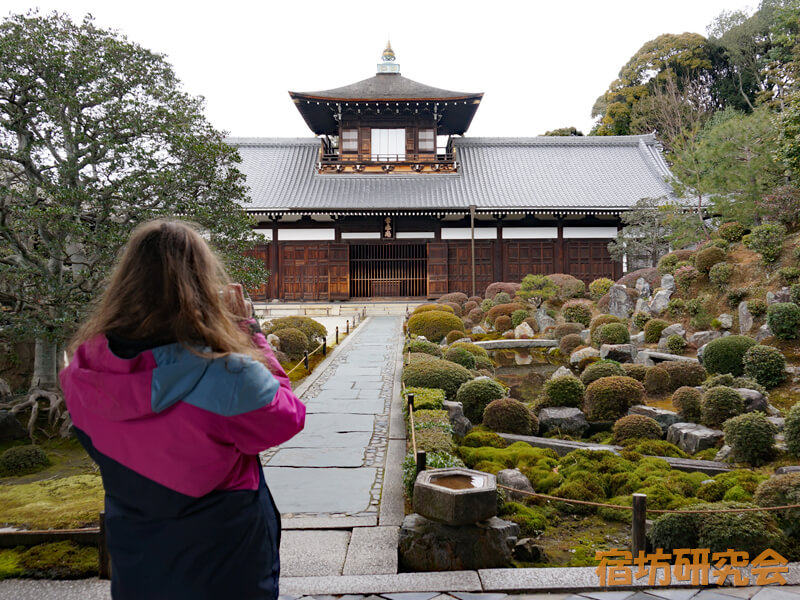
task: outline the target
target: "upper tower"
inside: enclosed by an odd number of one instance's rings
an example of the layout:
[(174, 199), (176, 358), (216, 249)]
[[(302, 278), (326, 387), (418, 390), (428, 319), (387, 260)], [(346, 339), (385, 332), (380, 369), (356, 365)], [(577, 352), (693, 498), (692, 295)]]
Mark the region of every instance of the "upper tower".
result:
[(463, 93), (431, 87), (402, 77), (391, 44), (387, 43), (375, 76), (344, 87), (314, 92), (288, 92), (311, 130), (323, 138), (317, 168), (320, 173), (403, 172), (455, 172), (458, 167), (451, 136), (466, 133), (484, 93)]

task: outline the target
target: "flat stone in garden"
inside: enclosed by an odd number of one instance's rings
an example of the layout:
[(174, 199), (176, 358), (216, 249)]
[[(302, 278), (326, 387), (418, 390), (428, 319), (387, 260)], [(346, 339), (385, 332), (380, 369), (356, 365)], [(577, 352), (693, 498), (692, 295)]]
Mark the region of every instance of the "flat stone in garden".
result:
[(766, 412), (768, 404), (767, 398), (762, 394), (756, 390), (745, 388), (733, 388), (745, 399), (745, 412), (756, 412), (754, 411)]
[(545, 408), (540, 411), (539, 416), (539, 426), (542, 433), (557, 429), (564, 433), (579, 436), (589, 428), (589, 424), (586, 419), (584, 413), (580, 410), (576, 408), (562, 407)]
[(349, 531), (319, 530), (288, 530), (282, 532), (280, 545), (281, 575), (286, 577), (304, 576), (341, 575), (351, 535)]
[(769, 328), (768, 324), (765, 323), (759, 327), (754, 336), (754, 339), (759, 342), (765, 339), (773, 336), (772, 332)]
[(311, 433), (304, 431), (282, 445), (279, 448), (327, 448), (334, 447), (338, 448), (363, 447), (367, 446), (372, 436), (372, 431), (367, 431), (334, 433), (322, 431)]
[(699, 362), (697, 358), (666, 353), (645, 350), (643, 351), (639, 351), (635, 362), (642, 364), (649, 364), (645, 361), (650, 361), (654, 364), (658, 362), (669, 361)]
[(575, 377), (574, 373), (566, 367), (562, 365), (552, 374), (551, 378), (554, 378), (564, 376), (570, 376)]
[(353, 529), (342, 573), (346, 575), (391, 574), (397, 573), (398, 554), (397, 552), (399, 527), (357, 527)]
[(800, 472), (800, 466), (796, 465), (792, 465), (788, 466), (781, 466), (775, 470), (775, 475), (779, 475), (791, 473), (796, 473)]
[[(528, 478), (518, 469), (503, 469), (497, 473), (497, 483), (501, 485), (525, 492), (534, 492), (532, 485)], [(508, 490), (503, 490), (509, 500), (521, 502), (530, 496), (524, 494), (515, 492)]]
[(587, 358), (591, 358), (598, 357), (599, 359), (600, 354), (599, 350), (589, 347), (573, 352), (570, 356), (570, 364), (576, 365), (580, 363), (583, 359)]
[(477, 345), (487, 350), (494, 349), (531, 348), (534, 347), (558, 347), (558, 341), (547, 339), (503, 339), (501, 340), (490, 340), (473, 342)]
[(684, 327), (680, 323), (677, 323), (670, 325), (663, 330), (662, 329), (661, 338), (667, 338), (672, 335), (678, 335), (685, 338), (686, 331)]
[(633, 362), (638, 352), (637, 347), (633, 344), (603, 344), (600, 348), (600, 358), (614, 360), (622, 363), (627, 362)]
[(634, 414), (645, 416), (656, 420), (662, 428), (665, 434), (670, 426), (681, 421), (681, 419), (677, 413), (664, 409), (643, 405), (637, 405), (630, 408), (628, 412), (629, 415)]
[(315, 399), (311, 400), (307, 406), (307, 414), (330, 413), (340, 413), (347, 412), (351, 414), (368, 414), (372, 415), (382, 413), (384, 409), (384, 401), (379, 398), (373, 398), (371, 399), (331, 399), (323, 400)]
[(324, 414), (312, 414), (306, 416), (304, 431), (301, 433), (310, 434), (327, 432), (334, 433), (354, 432), (359, 431), (363, 432), (367, 431), (372, 432), (374, 424), (374, 415), (363, 415), (359, 414), (355, 415), (343, 413), (328, 413)]
[(696, 332), (689, 336), (688, 341), (689, 341), (699, 348), (701, 346), (703, 346), (713, 340), (722, 336), (721, 332), (714, 330), (709, 330), (707, 331), (700, 331)]
[(774, 425), (779, 432), (783, 431), (785, 426), (785, 419), (782, 417), (772, 416), (768, 416), (767, 419), (769, 421)]
[(723, 431), (711, 429), (695, 423), (675, 423), (669, 427), (667, 434), (667, 441), (677, 446), (688, 454), (692, 455), (707, 448), (715, 447), (718, 443), (724, 439), (724, 435)]
[(376, 475), (376, 469), (372, 467), (350, 468), (286, 468), (264, 467), (265, 477), (280, 513), (355, 513), (364, 511), (369, 507), (370, 491)]
[(733, 316), (727, 313), (723, 313), (718, 316), (718, 319), (722, 328), (727, 330), (732, 328), (733, 324)]
[(339, 448), (332, 448), (328, 447), (323, 452), (316, 448), (280, 448), (270, 460), (268, 466), (273, 467), (361, 467), (364, 460), (364, 451), (363, 447)]
[(518, 339), (524, 338), (529, 339), (534, 337), (535, 333), (529, 324), (525, 322), (523, 322), (514, 329), (514, 337)]

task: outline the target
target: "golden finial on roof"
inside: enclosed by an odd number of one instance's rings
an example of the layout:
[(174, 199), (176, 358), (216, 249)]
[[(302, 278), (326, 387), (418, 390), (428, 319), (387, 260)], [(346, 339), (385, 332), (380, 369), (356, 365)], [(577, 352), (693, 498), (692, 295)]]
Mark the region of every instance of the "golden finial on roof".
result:
[(384, 62), (392, 62), (396, 60), (396, 57), (391, 45), (390, 41), (387, 41), (387, 45), (383, 52), (381, 57)]

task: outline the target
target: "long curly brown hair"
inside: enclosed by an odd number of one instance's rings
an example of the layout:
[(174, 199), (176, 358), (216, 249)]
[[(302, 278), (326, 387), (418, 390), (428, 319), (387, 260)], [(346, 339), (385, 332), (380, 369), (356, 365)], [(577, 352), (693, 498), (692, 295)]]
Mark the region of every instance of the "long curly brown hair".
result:
[(151, 340), (161, 343), (180, 343), (197, 353), (197, 347), (208, 347), (211, 351), (199, 352), (202, 356), (213, 358), (234, 353), (246, 354), (266, 365), (265, 357), (236, 322), (242, 318), (232, 313), (222, 295), (230, 280), (222, 264), (194, 225), (183, 221), (167, 219), (157, 219), (142, 224), (135, 229), (119, 257), (106, 288), (89, 317), (71, 340), (69, 351), (71, 356), (80, 344), (98, 335), (113, 334), (131, 340)]

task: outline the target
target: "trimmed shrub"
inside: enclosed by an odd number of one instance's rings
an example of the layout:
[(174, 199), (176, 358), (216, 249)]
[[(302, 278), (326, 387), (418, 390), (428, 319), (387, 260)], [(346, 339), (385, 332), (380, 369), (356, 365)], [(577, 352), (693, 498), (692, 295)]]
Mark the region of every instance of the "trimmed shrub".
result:
[(793, 266), (789, 266), (778, 269), (778, 273), (784, 285), (789, 285), (796, 282), (800, 279), (800, 268)]
[(686, 307), (686, 303), (683, 299), (679, 298), (673, 298), (669, 300), (666, 308), (666, 312), (674, 317), (678, 317), (684, 314)]
[(599, 327), (596, 331), (596, 342), (598, 347), (604, 344), (627, 344), (630, 340), (630, 335), (626, 326), (621, 323), (609, 323)]
[(591, 321), (592, 311), (590, 304), (586, 301), (574, 300), (570, 300), (563, 305), (562, 310), (562, 314), (567, 321), (581, 324), (584, 327), (588, 327)]
[(760, 344), (750, 347), (743, 356), (743, 363), (744, 373), (749, 377), (754, 379), (760, 384), (767, 388), (775, 387), (781, 384), (785, 378), (785, 373), (786, 361), (782, 352), (776, 348)]
[(735, 243), (741, 240), (745, 232), (745, 228), (738, 222), (729, 222), (721, 225), (717, 231), (717, 234), (724, 240), (730, 243)]
[(701, 407), (703, 394), (700, 391), (693, 387), (684, 386), (677, 389), (672, 396), (672, 404), (677, 411), (681, 418), (687, 421), (698, 423), (701, 419)]
[(748, 295), (749, 291), (745, 288), (730, 288), (726, 296), (728, 305), (733, 308), (736, 308), (744, 299)]
[(511, 318), (512, 326), (515, 328), (521, 324), (528, 316), (528, 311), (523, 309), (513, 311)]
[(767, 311), (767, 323), (769, 328), (777, 338), (785, 340), (792, 340), (800, 337), (800, 306), (791, 302), (787, 303), (777, 303), (770, 305)]
[(548, 522), (548, 518), (540, 509), (515, 502), (508, 502), (503, 504), (500, 514), (505, 520), (509, 520), (519, 525), (520, 531), (520, 537), (536, 537), (544, 531)]
[(708, 274), (711, 268), (718, 263), (723, 263), (727, 255), (723, 250), (715, 246), (708, 246), (697, 252), (695, 259), (695, 265), (697, 270), (702, 273)]
[(742, 396), (732, 388), (721, 386), (710, 389), (704, 393), (701, 403), (701, 421), (703, 425), (716, 429), (720, 428), (726, 420), (739, 415), (743, 413), (745, 406), (744, 400)]
[(494, 373), (494, 365), (492, 361), (487, 357), (480, 356), (476, 355), (476, 365), (475, 369), (479, 371), (486, 371), (493, 375)]
[(483, 348), (473, 343), (467, 342), (455, 342), (449, 348), (462, 348), (473, 354), (476, 358), (481, 357), (488, 359), (488, 352)]
[(647, 323), (652, 319), (652, 315), (647, 312), (643, 311), (638, 311), (633, 314), (632, 318), (632, 322), (637, 329), (643, 330)]
[(411, 340), (407, 345), (404, 352), (419, 353), (424, 353), (440, 358), (444, 355), (441, 348), (438, 344), (425, 340)]
[(462, 320), (463, 325), (464, 329), (465, 332), (468, 333), (475, 327), (476, 323), (466, 317), (462, 318)]
[(522, 279), (520, 290), (517, 294), (520, 298), (527, 300), (532, 300), (544, 301), (555, 297), (559, 293), (559, 288), (555, 285), (551, 279), (544, 275), (532, 274), (528, 274)]
[(580, 334), (568, 334), (562, 337), (559, 342), (559, 349), (563, 357), (564, 356), (569, 356), (575, 349), (583, 344), (583, 339)]
[(506, 448), (506, 443), (503, 438), (493, 431), (485, 431), (473, 429), (466, 435), (462, 441), (462, 446), (477, 448), (482, 447)]
[(644, 385), (648, 394), (657, 395), (661, 395), (667, 393), (670, 388), (670, 376), (668, 372), (659, 366), (654, 366), (648, 370), (645, 376)]
[(604, 325), (614, 323), (622, 323), (622, 320), (613, 315), (607, 314), (601, 314), (592, 320), (589, 327), (590, 331), (590, 338), (593, 344), (595, 343), (596, 335), (597, 330)]
[(682, 336), (675, 334), (668, 336), (666, 344), (667, 350), (671, 353), (677, 355), (683, 355), (687, 347), (687, 342)]
[(699, 278), (700, 272), (694, 267), (690, 265), (685, 265), (676, 269), (674, 276), (675, 282), (679, 290), (680, 290), (684, 293), (688, 293), (688, 292), (695, 281)]
[(658, 263), (657, 269), (660, 274), (674, 274), (675, 271), (679, 262), (689, 261), (694, 256), (694, 251), (688, 250), (678, 250), (669, 253), (663, 256)]
[(547, 276), (555, 285), (558, 289), (557, 293), (557, 297), (563, 300), (573, 298), (581, 298), (585, 295), (586, 287), (585, 283), (580, 279), (568, 274), (556, 273)]
[(449, 331), (445, 337), (445, 340), (448, 345), (453, 343), (465, 337), (465, 332), (463, 329)]
[[(465, 465), (463, 461), (457, 457), (447, 452), (432, 452), (426, 455), (426, 465), (432, 469), (441, 468), (464, 467)], [(405, 457), (402, 464), (403, 478), (403, 484), (406, 496), (410, 501), (413, 495), (413, 489), (417, 474), (416, 471), (416, 458), (413, 452), (409, 452)]]
[(488, 299), (485, 299), (481, 302), (480, 307), (483, 313), (487, 313), (490, 309), (494, 307), (494, 303), (491, 299), (487, 298)]
[[(790, 286), (790, 298), (792, 303), (800, 305), (800, 284), (794, 284)], [(800, 248), (800, 246), (797, 247)]]
[(416, 443), (418, 451), (424, 451), (427, 453), (435, 453), (440, 452), (451, 453), (456, 449), (451, 434), (437, 429), (429, 428), (424, 428), (415, 432)]
[(680, 458), (691, 458), (687, 454), (678, 447), (664, 440), (658, 439), (651, 439), (649, 440), (638, 441), (627, 447), (637, 453), (649, 456)]
[(464, 306), (468, 299), (468, 297), (465, 293), (459, 292), (452, 292), (444, 295), (438, 298), (437, 303), (454, 303), (460, 306)]
[(511, 302), (512, 298), (508, 293), (504, 292), (498, 292), (492, 299), (495, 305), (507, 304)]
[(630, 407), (641, 402), (645, 394), (645, 388), (641, 383), (632, 378), (624, 376), (612, 376), (599, 379), (588, 385), (585, 393), (583, 410), (588, 420), (593, 421), (603, 421), (616, 420), (625, 415)]
[(778, 429), (760, 412), (751, 412), (731, 418), (724, 423), (725, 443), (731, 446), (732, 456), (736, 462), (743, 462), (755, 466), (759, 466), (771, 460), (775, 455), (774, 442), (774, 437)]
[(484, 311), (480, 308), (474, 308), (468, 312), (467, 317), (471, 321), (476, 324), (478, 324), (482, 321), (484, 317)]
[(578, 378), (568, 375), (551, 378), (543, 386), (544, 398), (539, 406), (544, 407), (567, 407), (580, 408), (582, 404), (585, 386)]
[(439, 360), (439, 358), (429, 354), (423, 353), (410, 353), (408, 356), (408, 360), (409, 364), (415, 362), (426, 361)]
[(763, 394), (767, 393), (765, 388), (759, 384), (754, 380), (747, 377), (735, 377), (730, 374), (719, 374), (708, 377), (702, 384), (703, 389), (706, 390), (721, 386), (726, 387), (751, 389)]
[(625, 376), (625, 371), (618, 362), (609, 360), (599, 360), (587, 366), (580, 377), (581, 382), (586, 386), (599, 379), (604, 377), (617, 376)]
[(415, 308), (412, 314), (416, 314), (431, 311), (442, 311), (446, 312), (453, 313), (452, 307), (446, 304), (437, 304), (431, 303), (420, 305)]
[(465, 416), (473, 423), (482, 423), (484, 411), (487, 405), (494, 400), (502, 398), (506, 396), (506, 389), (497, 381), (487, 377), (483, 377), (464, 383), (458, 390), (456, 397), (456, 401), (461, 402), (463, 406)]
[(596, 279), (590, 283), (588, 287), (589, 291), (589, 295), (592, 300), (596, 301), (609, 292), (610, 288), (614, 285), (614, 281), (604, 277)]
[[(408, 331), (414, 335), (421, 335), (430, 341), (438, 343), (451, 331), (461, 329), (463, 326), (461, 319), (451, 312), (440, 310), (430, 310), (419, 313), (415, 313), (408, 319)], [(447, 305), (434, 305), (439, 307)]]
[[(765, 507), (793, 505), (800, 504), (800, 473), (795, 472), (772, 476), (759, 484), (754, 495), (754, 501), (757, 505)], [(800, 532), (800, 509), (795, 508), (778, 511), (771, 513), (777, 515), (780, 524), (787, 534), (796, 538)]]
[(453, 362), (471, 370), (476, 368), (476, 356), (462, 347), (450, 347), (445, 354), (445, 359)]
[(800, 457), (800, 403), (796, 403), (789, 411), (785, 419), (784, 432), (785, 442), (789, 453), (796, 457)]
[(761, 254), (764, 264), (769, 264), (777, 261), (780, 256), (782, 249), (783, 241), (786, 235), (786, 230), (784, 226), (775, 224), (766, 224), (754, 228), (749, 235), (744, 238), (746, 246), (750, 249)]
[(733, 273), (733, 267), (727, 263), (721, 262), (712, 266), (709, 272), (709, 279), (710, 283), (722, 289), (727, 285), (731, 278)]
[(494, 282), (487, 287), (485, 292), (484, 297), (488, 299), (493, 298), (498, 292), (506, 292), (510, 297), (514, 297), (520, 288), (520, 283)]
[(496, 318), (494, 322), (494, 326), (495, 330), (499, 332), (503, 332), (508, 331), (512, 329), (512, 322), (510, 317), (505, 315), (501, 315)]
[(739, 335), (733, 335), (714, 339), (706, 345), (703, 354), (703, 365), (709, 373), (727, 373), (737, 376), (742, 375), (744, 370), (743, 363), (744, 354), (757, 343), (753, 338)]
[(280, 350), (293, 360), (298, 360), (303, 357), (305, 351), (309, 349), (309, 339), (301, 330), (291, 327), (276, 330), (272, 333), (280, 339)]
[(757, 298), (747, 301), (747, 307), (748, 311), (755, 317), (759, 317), (765, 314), (767, 311), (768, 306), (765, 300), (761, 298)]
[[(445, 398), (445, 394), (444, 390), (434, 388), (408, 387), (403, 392), (403, 396), (407, 399), (410, 394), (414, 394), (414, 410), (438, 410), (442, 409)], [(407, 409), (407, 401), (403, 407)]]
[(560, 339), (566, 335), (573, 334), (580, 334), (584, 328), (582, 324), (578, 323), (571, 322), (567, 322), (556, 326), (553, 331), (553, 337), (556, 339)]
[(644, 383), (646, 375), (651, 367), (645, 365), (634, 363), (623, 363), (622, 366), (625, 375), (633, 378), (640, 382)]
[(264, 335), (268, 335), (276, 332), (281, 329), (294, 328), (302, 331), (307, 338), (309, 344), (315, 347), (320, 344), (327, 335), (327, 329), (320, 323), (308, 317), (294, 316), (286, 317), (277, 318), (269, 322), (268, 327), (264, 330)]
[(12, 447), (4, 451), (0, 456), (0, 474), (7, 476), (16, 476), (38, 472), (42, 470), (52, 463), (46, 454), (40, 447), (32, 445), (25, 445)]
[(524, 435), (532, 435), (538, 431), (538, 421), (528, 408), (521, 402), (512, 398), (501, 398), (492, 401), (485, 407), (483, 417), (483, 425), (496, 432)]
[(644, 328), (645, 338), (645, 342), (650, 343), (657, 343), (661, 336), (662, 331), (669, 326), (668, 322), (661, 319), (651, 319), (646, 324)]
[(405, 367), (403, 374), (403, 381), (406, 386), (436, 388), (443, 389), (448, 399), (453, 399), (462, 384), (471, 380), (473, 376), (468, 369), (451, 361), (435, 359), (434, 360), (414, 362)]
[(518, 310), (527, 310), (523, 304), (517, 303), (507, 303), (503, 304), (498, 304), (492, 307), (488, 312), (486, 316), (486, 321), (491, 324), (495, 324), (497, 318), (501, 316), (508, 316), (510, 323), (510, 318), (513, 313)]
[(658, 422), (649, 417), (634, 414), (625, 416), (619, 419), (614, 423), (613, 430), (613, 438), (615, 443), (619, 443), (633, 439), (644, 439), (659, 440), (662, 436), (662, 429)]
[(474, 310), (479, 308), (479, 303), (475, 301), (469, 300), (464, 305), (464, 314), (466, 314), (469, 318), (469, 314)]

